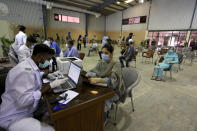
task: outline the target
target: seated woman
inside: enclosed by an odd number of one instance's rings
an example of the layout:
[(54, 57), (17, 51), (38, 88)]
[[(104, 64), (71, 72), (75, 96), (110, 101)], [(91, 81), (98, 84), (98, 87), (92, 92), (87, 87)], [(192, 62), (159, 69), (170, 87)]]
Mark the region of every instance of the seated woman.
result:
[(86, 76), (90, 78), (89, 79), (90, 83), (94, 84), (95, 83), (106, 83), (108, 87), (114, 90), (115, 90), (115, 96), (111, 99), (106, 100), (105, 109), (105, 120), (106, 122), (107, 111), (109, 111), (114, 100), (115, 101), (119, 100), (123, 102), (124, 102), (125, 98), (125, 89), (123, 85), (121, 67), (119, 63), (113, 61), (113, 54), (114, 48), (110, 45), (112, 44), (105, 44), (102, 48), (102, 60), (100, 60), (96, 66), (88, 72), (87, 72)]
[(65, 53), (64, 52), (64, 57), (75, 57), (79, 58), (78, 50), (77, 49), (74, 45), (74, 42), (72, 41), (68, 41), (68, 47)]
[(162, 80), (163, 72), (164, 69), (168, 69), (170, 66), (170, 64), (178, 64), (178, 55), (174, 52), (174, 48), (172, 47), (170, 47), (168, 51), (169, 52), (164, 55), (164, 60), (156, 63), (156, 65), (154, 69), (153, 75), (151, 79), (154, 80), (158, 80), (158, 81)]

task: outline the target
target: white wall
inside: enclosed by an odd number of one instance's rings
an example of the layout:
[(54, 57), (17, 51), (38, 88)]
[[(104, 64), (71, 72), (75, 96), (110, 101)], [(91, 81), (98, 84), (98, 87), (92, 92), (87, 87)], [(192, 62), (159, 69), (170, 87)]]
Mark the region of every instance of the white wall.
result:
[(122, 12), (119, 12), (115, 13), (106, 17), (106, 32), (119, 31), (121, 31), (122, 15)]
[(89, 28), (88, 26), (89, 30), (98, 31), (103, 31), (104, 33), (105, 29), (105, 16), (101, 16), (98, 18), (94, 17), (96, 16), (90, 15), (89, 20)]
[(188, 29), (190, 24), (191, 19), (195, 3), (195, 0), (153, 0), (152, 2), (152, 6), (150, 14), (149, 29), (152, 30), (173, 30), (184, 29)]
[[(141, 16), (147, 16), (147, 20), (148, 22), (148, 16), (150, 3), (148, 2), (147, 2), (143, 4), (139, 4), (133, 7), (128, 8), (128, 9), (123, 12), (123, 18), (126, 19), (124, 18), (129, 18)], [(146, 30), (147, 26), (147, 21), (145, 24), (137, 24), (123, 25), (123, 30), (127, 31), (128, 30)]]
[(7, 16), (0, 16), (0, 20), (7, 20), (9, 23), (14, 24), (20, 24), (34, 26), (43, 26), (42, 7), (41, 5), (28, 2), (24, 2), (23, 0), (0, 0), (0, 2), (1, 2), (5, 3), (8, 7), (9, 12)]
[(191, 29), (192, 28), (193, 29), (197, 29), (197, 8), (196, 8), (194, 17), (192, 25)]
[[(47, 25), (48, 27), (61, 28), (76, 29), (85, 29), (85, 14), (83, 13), (76, 12), (60, 9), (56, 8), (52, 8), (52, 10), (47, 10)], [(55, 12), (56, 14), (60, 14), (70, 16), (79, 17), (80, 19), (80, 23), (74, 23), (62, 22), (56, 21), (54, 20), (54, 16)]]
[[(148, 18), (149, 6), (149, 2), (147, 2), (143, 4), (139, 4), (133, 7), (131, 7), (123, 11), (123, 18), (129, 18), (141, 16), (147, 16)], [(121, 11), (116, 13), (115, 13), (106, 17), (106, 30), (107, 32), (116, 31), (121, 31), (122, 16), (122, 12)], [(147, 24), (132, 24), (130, 25), (123, 25), (123, 31), (126, 30), (124, 31), (131, 30), (145, 30), (147, 28)]]

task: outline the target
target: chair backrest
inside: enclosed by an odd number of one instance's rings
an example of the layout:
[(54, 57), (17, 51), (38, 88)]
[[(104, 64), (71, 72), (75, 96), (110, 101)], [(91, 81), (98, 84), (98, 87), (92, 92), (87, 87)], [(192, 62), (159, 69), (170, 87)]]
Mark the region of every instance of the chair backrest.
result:
[(5, 91), (5, 83), (7, 75), (8, 71), (9, 73), (10, 68), (8, 68), (0, 67), (0, 105), (1, 103), (1, 96)]
[(154, 51), (150, 49), (147, 51), (147, 57), (153, 58), (154, 54)]
[(183, 60), (183, 54), (179, 53), (177, 53), (179, 61), (179, 64), (181, 64)]
[(85, 56), (85, 53), (79, 53), (79, 56), (81, 60), (83, 60)]
[(124, 83), (127, 93), (128, 96), (129, 94), (129, 93), (132, 89), (133, 88), (137, 85), (138, 85), (138, 84), (141, 79), (140, 73), (135, 69), (133, 68), (123, 68), (122, 71), (123, 79)]
[(192, 51), (187, 51), (189, 52), (185, 52), (184, 55), (185, 55), (187, 59), (193, 59), (195, 55), (196, 54)]

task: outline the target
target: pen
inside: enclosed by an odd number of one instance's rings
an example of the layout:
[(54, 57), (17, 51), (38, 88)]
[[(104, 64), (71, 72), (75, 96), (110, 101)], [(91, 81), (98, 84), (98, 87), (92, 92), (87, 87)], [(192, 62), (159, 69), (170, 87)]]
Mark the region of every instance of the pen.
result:
[(63, 104), (71, 98), (69, 98), (67, 99), (62, 102)]

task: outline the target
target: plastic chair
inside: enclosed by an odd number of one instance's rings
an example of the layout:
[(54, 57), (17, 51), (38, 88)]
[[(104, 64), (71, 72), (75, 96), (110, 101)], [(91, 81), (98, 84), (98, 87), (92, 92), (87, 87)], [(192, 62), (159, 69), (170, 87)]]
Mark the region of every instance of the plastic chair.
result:
[[(132, 68), (122, 68), (122, 72), (124, 84), (126, 91), (126, 97), (130, 97), (131, 99), (131, 104), (133, 113), (135, 111), (133, 102), (133, 98), (132, 89), (139, 84), (140, 80), (141, 80), (141, 76), (140, 74), (136, 69)], [(116, 123), (117, 118), (118, 106), (120, 102), (121, 101), (116, 101), (115, 103), (116, 105), (115, 114), (114, 125), (116, 125), (117, 121)]]
[(136, 56), (138, 55), (138, 51), (135, 51), (135, 57), (134, 55), (132, 61), (135, 61), (135, 69), (136, 67)]
[(168, 70), (170, 73), (170, 77), (172, 81), (172, 70), (173, 64), (170, 64), (168, 68), (163, 70), (165, 73), (165, 77), (164, 82), (166, 79), (166, 75)]
[(185, 57), (184, 62), (185, 64), (185, 60), (188, 59), (192, 62), (189, 63), (192, 65), (195, 54), (193, 51), (188, 51), (183, 53)]
[(179, 70), (181, 70), (180, 64), (181, 65), (183, 61), (183, 54), (179, 53), (177, 53), (179, 62), (178, 61), (179, 66)]
[(151, 57), (152, 59), (152, 64), (153, 62), (154, 51), (149, 49), (148, 50), (147, 52), (143, 52), (142, 55), (142, 63), (143, 61), (143, 57), (145, 57), (146, 59), (145, 58), (145, 62), (146, 64), (146, 60), (148, 57), (149, 61)]

